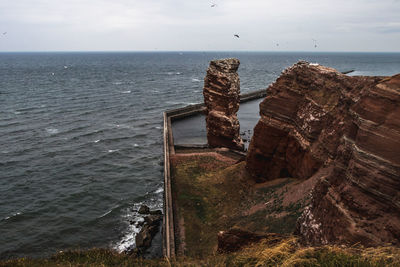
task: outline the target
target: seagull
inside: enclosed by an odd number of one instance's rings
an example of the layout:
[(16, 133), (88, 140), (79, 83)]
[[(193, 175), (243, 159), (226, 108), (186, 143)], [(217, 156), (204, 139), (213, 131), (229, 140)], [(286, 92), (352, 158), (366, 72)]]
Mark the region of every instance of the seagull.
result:
[(218, 5), (214, 3), (213, 4), (212, 2), (211, 7), (216, 7)]
[(3, 35), (6, 35), (7, 33), (8, 32), (3, 32)]
[(240, 38), (238, 34), (234, 34), (234, 37), (239, 38)]
[(314, 47), (317, 48), (317, 40), (316, 39), (312, 39), (314, 43)]

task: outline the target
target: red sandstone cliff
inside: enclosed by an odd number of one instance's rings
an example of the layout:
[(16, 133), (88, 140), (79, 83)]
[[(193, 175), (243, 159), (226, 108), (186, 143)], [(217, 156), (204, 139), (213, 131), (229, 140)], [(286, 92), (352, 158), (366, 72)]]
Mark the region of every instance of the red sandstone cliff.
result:
[(232, 58), (230, 59), (214, 60), (210, 62), (204, 82), (204, 90), (203, 88), (204, 101), (207, 108), (206, 115), (207, 136), (209, 147), (226, 147), (238, 150), (243, 150), (244, 146), (239, 134), (240, 127), (236, 114), (239, 108), (240, 98), (240, 81), (237, 72), (240, 62), (236, 59)]
[(246, 167), (249, 173), (258, 181), (272, 180), (281, 177), (292, 177), (302, 179), (317, 178), (318, 182), (312, 191), (311, 202), (298, 221), (297, 233), (309, 244), (343, 243), (359, 243), (366, 245), (376, 245), (389, 242), (400, 245), (400, 74), (390, 77), (350, 77), (342, 74), (333, 69), (305, 62), (299, 62), (283, 72), (276, 82), (267, 89), (267, 97), (260, 105), (261, 118), (254, 130), (248, 153)]

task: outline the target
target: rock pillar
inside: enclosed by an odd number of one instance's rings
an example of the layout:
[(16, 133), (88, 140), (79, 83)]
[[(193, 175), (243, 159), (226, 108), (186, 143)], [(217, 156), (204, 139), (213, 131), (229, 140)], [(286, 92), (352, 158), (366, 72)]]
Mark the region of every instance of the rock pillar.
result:
[(239, 108), (240, 98), (240, 81), (237, 72), (240, 63), (238, 59), (231, 58), (211, 61), (204, 82), (204, 90), (203, 88), (204, 101), (207, 109), (206, 112), (207, 139), (210, 147), (225, 147), (238, 150), (243, 150), (244, 146), (239, 134), (240, 126), (237, 117), (237, 112)]

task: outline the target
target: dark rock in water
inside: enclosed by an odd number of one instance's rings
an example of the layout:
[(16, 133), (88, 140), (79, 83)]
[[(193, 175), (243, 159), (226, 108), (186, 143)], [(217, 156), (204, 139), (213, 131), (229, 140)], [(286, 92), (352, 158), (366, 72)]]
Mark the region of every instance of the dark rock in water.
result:
[(237, 72), (240, 63), (238, 59), (231, 58), (229, 59), (215, 60), (211, 61), (204, 82), (204, 90), (203, 88), (204, 101), (207, 109), (206, 114), (207, 137), (209, 146), (212, 147), (225, 147), (240, 150), (244, 150), (244, 145), (240, 137), (239, 131), (240, 129), (239, 122), (237, 118), (237, 112), (239, 108), (240, 96), (240, 81)]
[(137, 227), (138, 225), (139, 227), (144, 225), (145, 221), (138, 221), (137, 223)]
[[(218, 253), (228, 253), (237, 251), (246, 246), (257, 242), (270, 236), (271, 235), (261, 235), (243, 230), (234, 228), (227, 231), (220, 231), (218, 234)], [(275, 234), (270, 234), (273, 235)]]
[(158, 231), (160, 223), (162, 220), (162, 216), (160, 215), (149, 215), (144, 218), (144, 222), (141, 222), (143, 226), (140, 232), (136, 235), (135, 239), (136, 243), (136, 247), (138, 250), (139, 254), (143, 254), (146, 250), (148, 248), (151, 246), (151, 243), (154, 237)]
[(151, 225), (158, 225), (161, 220), (162, 220), (162, 216), (158, 215), (150, 215), (144, 218), (146, 224)]
[(136, 221), (132, 220), (129, 221), (130, 225), (132, 225), (136, 223)]
[(143, 251), (149, 247), (150, 247), (152, 240), (154, 236), (157, 232), (158, 230), (158, 226), (154, 225), (144, 225), (140, 232), (136, 235), (135, 239), (136, 243), (136, 247), (141, 251)]
[(347, 76), (331, 68), (305, 62), (300, 62), (285, 70), (282, 74), (267, 90), (267, 96), (260, 105), (260, 119), (255, 128), (246, 159), (246, 169), (257, 181), (262, 182), (282, 177), (291, 177), (305, 180), (310, 178), (317, 181), (312, 193), (310, 206), (306, 208), (298, 221), (297, 232), (305, 243), (314, 245), (335, 243), (344, 244), (358, 243), (368, 246), (382, 245), (386, 243), (400, 244), (400, 74), (390, 77)]
[(162, 211), (160, 210), (152, 210), (148, 213), (151, 215), (162, 215)]
[(138, 211), (139, 214), (148, 214), (150, 213), (150, 209), (149, 207), (145, 205), (141, 205), (141, 206)]

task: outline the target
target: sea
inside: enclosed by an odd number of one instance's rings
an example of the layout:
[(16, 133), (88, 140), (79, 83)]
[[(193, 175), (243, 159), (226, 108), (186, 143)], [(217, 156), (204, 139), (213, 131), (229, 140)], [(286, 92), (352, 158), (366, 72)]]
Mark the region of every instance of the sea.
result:
[[(123, 252), (135, 246), (134, 236), (140, 229), (135, 223), (144, 219), (136, 212), (143, 203), (153, 209), (162, 209), (163, 179), (162, 111), (202, 102), (203, 80), (210, 60), (231, 57), (237, 57), (241, 63), (239, 70), (242, 93), (267, 88), (280, 74), (284, 69), (301, 60), (322, 64), (343, 71), (355, 70), (349, 75), (392, 75), (400, 72), (400, 53), (245, 52), (41, 52), (27, 53), (0, 53), (0, 259), (23, 257), (43, 257), (67, 249), (110, 248)], [(161, 255), (160, 236), (157, 241), (159, 245), (152, 252), (156, 257)]]

